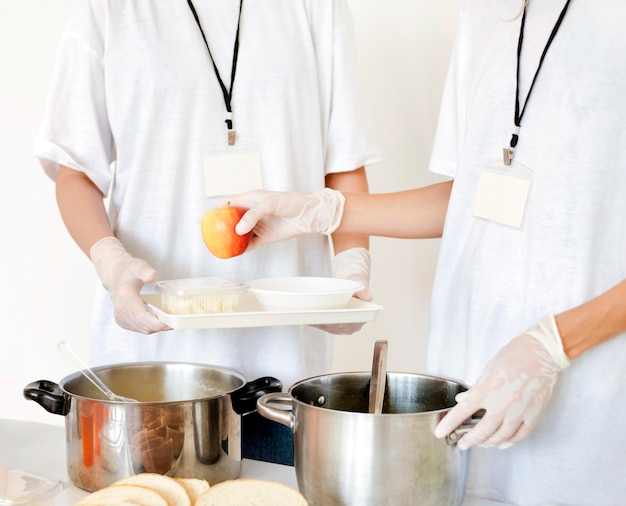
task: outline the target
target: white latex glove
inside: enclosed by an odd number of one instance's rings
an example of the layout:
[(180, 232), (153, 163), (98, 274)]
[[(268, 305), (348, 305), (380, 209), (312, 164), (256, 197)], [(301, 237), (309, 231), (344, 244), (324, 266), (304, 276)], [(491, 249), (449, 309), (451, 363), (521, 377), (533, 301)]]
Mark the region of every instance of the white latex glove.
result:
[(262, 190), (257, 190), (236, 196), (231, 197), (224, 201), (217, 202), (215, 207), (223, 207), (229, 203), (234, 206), (240, 206), (248, 209), (236, 227), (236, 233), (243, 235), (254, 229), (254, 234), (248, 249), (279, 241), (288, 239), (304, 234), (318, 233), (330, 235), (338, 228), (342, 218), (345, 199), (342, 193), (328, 188), (313, 193), (299, 192), (273, 192)]
[(90, 256), (97, 273), (105, 288), (111, 293), (116, 323), (123, 328), (145, 334), (149, 334), (170, 328), (158, 320), (156, 316), (150, 312), (140, 295), (140, 291), (145, 283), (156, 281), (157, 272), (144, 260), (133, 257), (129, 254), (120, 241), (113, 237), (107, 237), (95, 243), (90, 250)]
[[(371, 262), (369, 252), (366, 248), (352, 248), (341, 252), (334, 256), (333, 261), (333, 276), (337, 278), (354, 280), (363, 284), (365, 288), (354, 295), (363, 301), (371, 301), (373, 297), (369, 287)], [(352, 334), (358, 331), (364, 326), (365, 322), (355, 322), (353, 323), (347, 323), (323, 325), (316, 325), (315, 327), (336, 335), (347, 335)]]
[(369, 252), (366, 248), (358, 247), (345, 250), (335, 255), (333, 259), (333, 277), (343, 279), (353, 280), (361, 283), (366, 287), (354, 295), (360, 299), (366, 301), (371, 301), (373, 297), (369, 287), (370, 279), (371, 261)]
[(564, 351), (560, 335), (553, 315), (548, 314), (537, 323), (503, 347), (490, 361), (474, 386), (468, 390), (456, 396), (458, 404), (440, 421), (435, 430), (435, 436), (439, 438), (445, 437), (481, 408), (486, 411), (481, 420), (458, 440), (458, 447), (463, 450), (476, 445), (491, 447), (507, 448), (527, 437), (534, 429), (549, 401), (560, 371), (568, 367), (570, 362)]

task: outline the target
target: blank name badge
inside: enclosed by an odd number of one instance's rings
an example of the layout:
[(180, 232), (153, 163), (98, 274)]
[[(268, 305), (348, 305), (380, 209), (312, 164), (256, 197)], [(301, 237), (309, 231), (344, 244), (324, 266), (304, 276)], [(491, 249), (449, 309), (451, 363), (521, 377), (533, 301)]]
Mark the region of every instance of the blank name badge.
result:
[(244, 193), (248, 191), (263, 188), (260, 158), (260, 154), (256, 151), (236, 151), (238, 152), (211, 154), (203, 157), (205, 193), (207, 197), (226, 195), (234, 195)]
[(514, 162), (509, 166), (505, 166), (501, 161), (494, 160), (487, 163), (486, 167), (481, 171), (473, 212), (474, 216), (519, 229), (522, 228), (528, 202), (528, 198), (533, 178), (533, 172), (521, 164)]

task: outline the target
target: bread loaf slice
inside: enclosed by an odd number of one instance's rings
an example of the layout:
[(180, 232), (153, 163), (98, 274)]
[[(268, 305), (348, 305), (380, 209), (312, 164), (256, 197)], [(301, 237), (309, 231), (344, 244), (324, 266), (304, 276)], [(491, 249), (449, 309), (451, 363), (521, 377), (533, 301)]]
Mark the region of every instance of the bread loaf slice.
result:
[(194, 506), (308, 506), (306, 499), (296, 490), (280, 482), (242, 478), (244, 479), (229, 480), (213, 485), (196, 499)]
[(79, 501), (76, 505), (78, 506), (120, 504), (129, 503), (141, 506), (169, 506), (167, 500), (154, 490), (141, 486), (127, 484), (129, 485), (115, 485), (104, 488), (90, 494)]
[(113, 497), (105, 498), (95, 499), (93, 503), (89, 502), (90, 503), (81, 503), (81, 506), (141, 506), (140, 503), (135, 502), (131, 502), (127, 500)]
[(209, 482), (203, 479), (191, 478), (174, 478), (186, 491), (191, 500), (191, 504), (194, 505), (198, 497), (207, 490), (209, 489)]
[(123, 485), (136, 485), (148, 488), (156, 492), (164, 498), (169, 506), (192, 506), (191, 500), (184, 487), (178, 482), (174, 478), (155, 473), (142, 473), (124, 478), (113, 484), (111, 488)]

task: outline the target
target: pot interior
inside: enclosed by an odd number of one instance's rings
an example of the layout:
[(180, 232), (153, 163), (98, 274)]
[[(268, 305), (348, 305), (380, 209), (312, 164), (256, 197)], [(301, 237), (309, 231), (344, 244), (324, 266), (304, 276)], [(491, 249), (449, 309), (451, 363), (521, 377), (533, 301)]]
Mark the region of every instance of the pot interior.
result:
[[(152, 403), (189, 401), (220, 396), (238, 389), (245, 384), (245, 377), (236, 371), (230, 369), (199, 364), (167, 362), (148, 362), (144, 363), (131, 363), (97, 367), (92, 369), (112, 391), (120, 395), (136, 399), (141, 402)], [(69, 394), (90, 399), (106, 400), (105, 396), (86, 378), (79, 371), (61, 380), (60, 387)]]
[[(433, 376), (403, 373), (388, 373), (382, 414), (404, 414), (423, 413), (449, 409), (456, 404), (455, 397), (458, 393), (468, 390), (466, 386), (457, 382)], [(307, 405), (333, 410), (361, 413), (369, 413), (369, 390), (371, 375), (370, 371), (360, 373), (343, 373), (320, 376), (301, 381), (291, 387), (290, 392), (293, 399)]]

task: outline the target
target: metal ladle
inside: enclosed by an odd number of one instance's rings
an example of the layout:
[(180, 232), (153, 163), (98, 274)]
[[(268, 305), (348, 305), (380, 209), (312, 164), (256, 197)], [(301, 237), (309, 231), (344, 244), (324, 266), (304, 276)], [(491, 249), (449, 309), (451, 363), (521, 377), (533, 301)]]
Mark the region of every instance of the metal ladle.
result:
[(369, 413), (378, 414), (382, 413), (383, 404), (386, 384), (387, 367), (387, 355), (388, 341), (384, 340), (379, 340), (375, 342), (369, 394)]
[(108, 400), (119, 402), (123, 402), (138, 403), (138, 400), (122, 396), (114, 393), (95, 373), (71, 347), (65, 342), (63, 341), (58, 343), (57, 348), (67, 357), (74, 361), (81, 368), (80, 372), (102, 393), (105, 395)]

